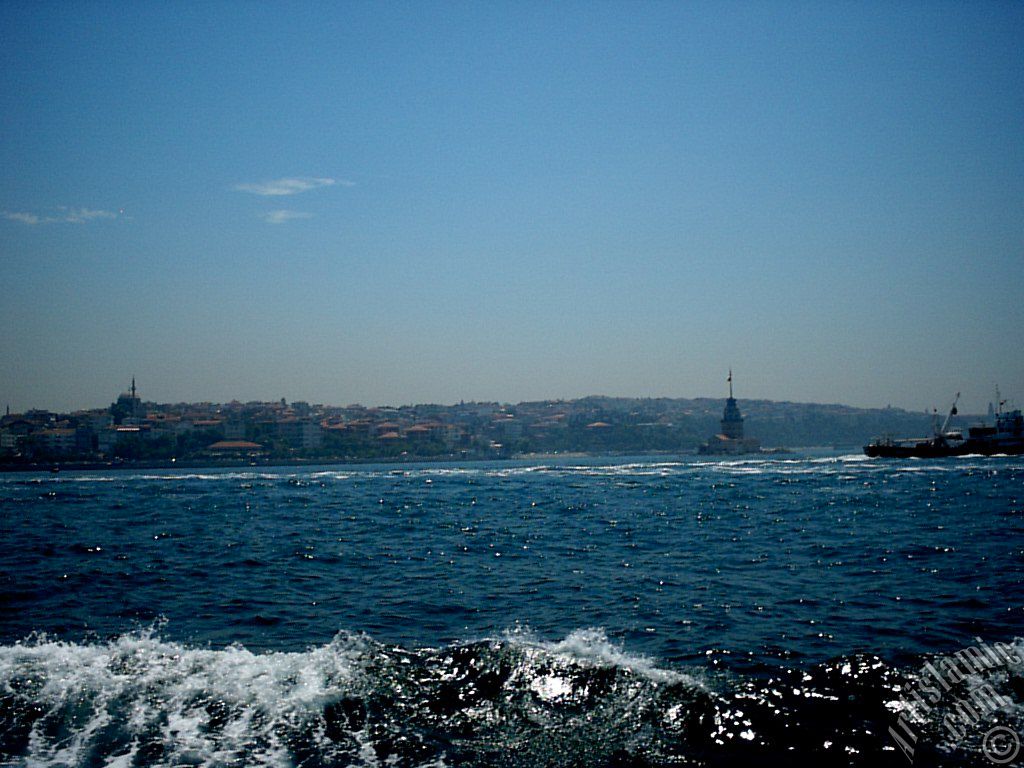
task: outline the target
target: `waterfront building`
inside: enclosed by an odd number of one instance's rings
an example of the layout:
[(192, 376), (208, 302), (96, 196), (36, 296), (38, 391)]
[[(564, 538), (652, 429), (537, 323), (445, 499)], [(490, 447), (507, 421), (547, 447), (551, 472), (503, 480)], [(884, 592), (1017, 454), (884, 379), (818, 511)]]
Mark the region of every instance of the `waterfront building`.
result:
[(242, 440), (223, 440), (214, 443), (206, 448), (203, 454), (216, 458), (256, 458), (265, 456), (267, 452), (262, 445), (254, 442)]
[(760, 443), (758, 439), (745, 437), (744, 432), (744, 420), (733, 394), (732, 373), (730, 368), (728, 379), (729, 393), (720, 423), (721, 432), (713, 436), (700, 446), (699, 450), (700, 454), (739, 454), (756, 453), (760, 451)]

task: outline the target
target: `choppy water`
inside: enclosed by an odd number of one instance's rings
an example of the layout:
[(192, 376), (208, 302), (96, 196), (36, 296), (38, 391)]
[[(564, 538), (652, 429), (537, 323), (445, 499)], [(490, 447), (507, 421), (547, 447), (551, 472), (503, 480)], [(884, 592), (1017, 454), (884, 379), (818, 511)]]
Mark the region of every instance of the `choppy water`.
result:
[[(849, 455), (716, 461), (595, 461), (191, 472), (89, 472), (0, 478), (0, 764), (91, 766), (176, 765), (629, 766), (788, 764), (911, 764), (888, 730), (903, 712), (916, 764), (987, 765), (1009, 756), (1024, 722), (1024, 462), (1017, 457), (895, 462)], [(962, 649), (997, 646), (1004, 654), (957, 677), (946, 671)], [(911, 712), (913, 691), (926, 702)]]

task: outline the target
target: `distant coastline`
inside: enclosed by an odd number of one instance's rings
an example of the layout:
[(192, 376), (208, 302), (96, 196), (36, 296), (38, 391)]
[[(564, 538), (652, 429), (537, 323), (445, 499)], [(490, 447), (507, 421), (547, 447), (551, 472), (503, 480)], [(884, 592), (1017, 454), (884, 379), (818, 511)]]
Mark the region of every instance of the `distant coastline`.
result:
[[(452, 405), (425, 404), (394, 407), (328, 406), (297, 401), (162, 404), (143, 400), (134, 383), (108, 407), (65, 413), (36, 410), (0, 417), (0, 471), (42, 472), (53, 468), (89, 470), (216, 467), (285, 466), (532, 459), (621, 455), (679, 456), (692, 454), (711, 439), (721, 441), (724, 398), (633, 398), (593, 397), (505, 404), (494, 402), (462, 402)], [(931, 416), (892, 408), (866, 409), (837, 405), (729, 399), (742, 410), (747, 442), (773, 452), (804, 446), (861, 446), (878, 435), (928, 433)], [(964, 424), (976, 417), (960, 416)]]

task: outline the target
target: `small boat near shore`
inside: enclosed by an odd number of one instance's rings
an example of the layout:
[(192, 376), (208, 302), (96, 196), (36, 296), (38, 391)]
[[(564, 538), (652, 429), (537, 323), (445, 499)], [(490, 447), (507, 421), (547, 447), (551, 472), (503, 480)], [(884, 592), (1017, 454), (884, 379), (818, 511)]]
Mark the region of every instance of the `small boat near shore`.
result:
[(1005, 411), (1001, 410), (1006, 401), (1000, 401), (994, 425), (983, 424), (969, 427), (968, 434), (964, 437), (962, 430), (948, 430), (949, 422), (957, 413), (956, 405), (960, 396), (958, 392), (948, 415), (940, 428), (935, 428), (933, 436), (925, 438), (895, 438), (887, 437), (877, 438), (864, 447), (864, 453), (870, 457), (893, 458), (938, 458), (969, 455), (1024, 455), (1024, 418), (1020, 409)]

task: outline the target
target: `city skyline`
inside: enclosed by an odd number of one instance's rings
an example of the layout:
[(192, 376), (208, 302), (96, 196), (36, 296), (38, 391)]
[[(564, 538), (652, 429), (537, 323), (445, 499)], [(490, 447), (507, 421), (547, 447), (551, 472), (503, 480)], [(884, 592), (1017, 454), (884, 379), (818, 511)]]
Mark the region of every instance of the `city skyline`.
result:
[(8, 5), (0, 6), (0, 250), (6, 291), (0, 306), (0, 402), (17, 411), (35, 407), (64, 411), (105, 405), (136, 374), (147, 399), (159, 402), (274, 400), (377, 405), (566, 399), (595, 395), (638, 397), (723, 397), (732, 366), (738, 398), (942, 410), (960, 390), (962, 411), (982, 414), (996, 394), (1021, 402), (1024, 366), (1011, 335), (1024, 325), (1024, 7), (1014, 3), (827, 6), (752, 4), (371, 4), (247, 5), (224, 2), (204, 6)]
[[(494, 399), (461, 399), (457, 401), (388, 402), (320, 401), (283, 396), (245, 398), (235, 397), (222, 399), (202, 398), (190, 400), (176, 399), (161, 400), (147, 396), (137, 384), (133, 375), (129, 385), (107, 398), (111, 403), (101, 402), (69, 408), (35, 406), (19, 409), (12, 408), (9, 403), (4, 406), (7, 416), (48, 413), (52, 415), (67, 415), (105, 411), (124, 400), (155, 407), (161, 410), (169, 408), (211, 408), (216, 409), (260, 405), (287, 407), (298, 406), (341, 410), (352, 408), (370, 411), (389, 411), (424, 407), (454, 408), (478, 405), (509, 407), (542, 404), (572, 404), (592, 400), (651, 402), (663, 401), (727, 403), (733, 399), (731, 388), (721, 395), (610, 395), (595, 393), (574, 397), (549, 397), (514, 401)], [(860, 411), (875, 411), (893, 409), (910, 414), (936, 415), (948, 412), (953, 405), (959, 405), (956, 412), (965, 417), (991, 417), (993, 412), (1018, 407), (1015, 398), (1009, 397), (997, 386), (983, 408), (972, 411), (963, 407), (961, 393), (956, 393), (955, 402), (919, 409), (906, 409), (889, 403), (881, 406), (860, 406), (837, 402), (798, 401), (783, 399), (735, 397), (738, 402), (780, 405), (833, 407)], [(725, 384), (731, 384), (731, 373)], [(136, 416), (145, 417), (145, 411)]]
[[(515, 403), (470, 402), (373, 407), (289, 401), (160, 403), (145, 400), (134, 379), (130, 389), (109, 406), (64, 414), (36, 411), (0, 417), (0, 463), (12, 468), (57, 462), (155, 461), (159, 462), (336, 461), (416, 457), (424, 459), (499, 458), (544, 454), (626, 452), (737, 454), (759, 453), (766, 440), (770, 453), (801, 446), (860, 446), (888, 429), (917, 435), (935, 420), (924, 414), (891, 409), (861, 409), (840, 405), (745, 400), (742, 411), (732, 399), (678, 399), (593, 398)], [(977, 419), (962, 412), (955, 424), (963, 428), (963, 419)], [(756, 434), (745, 433), (748, 416)]]

